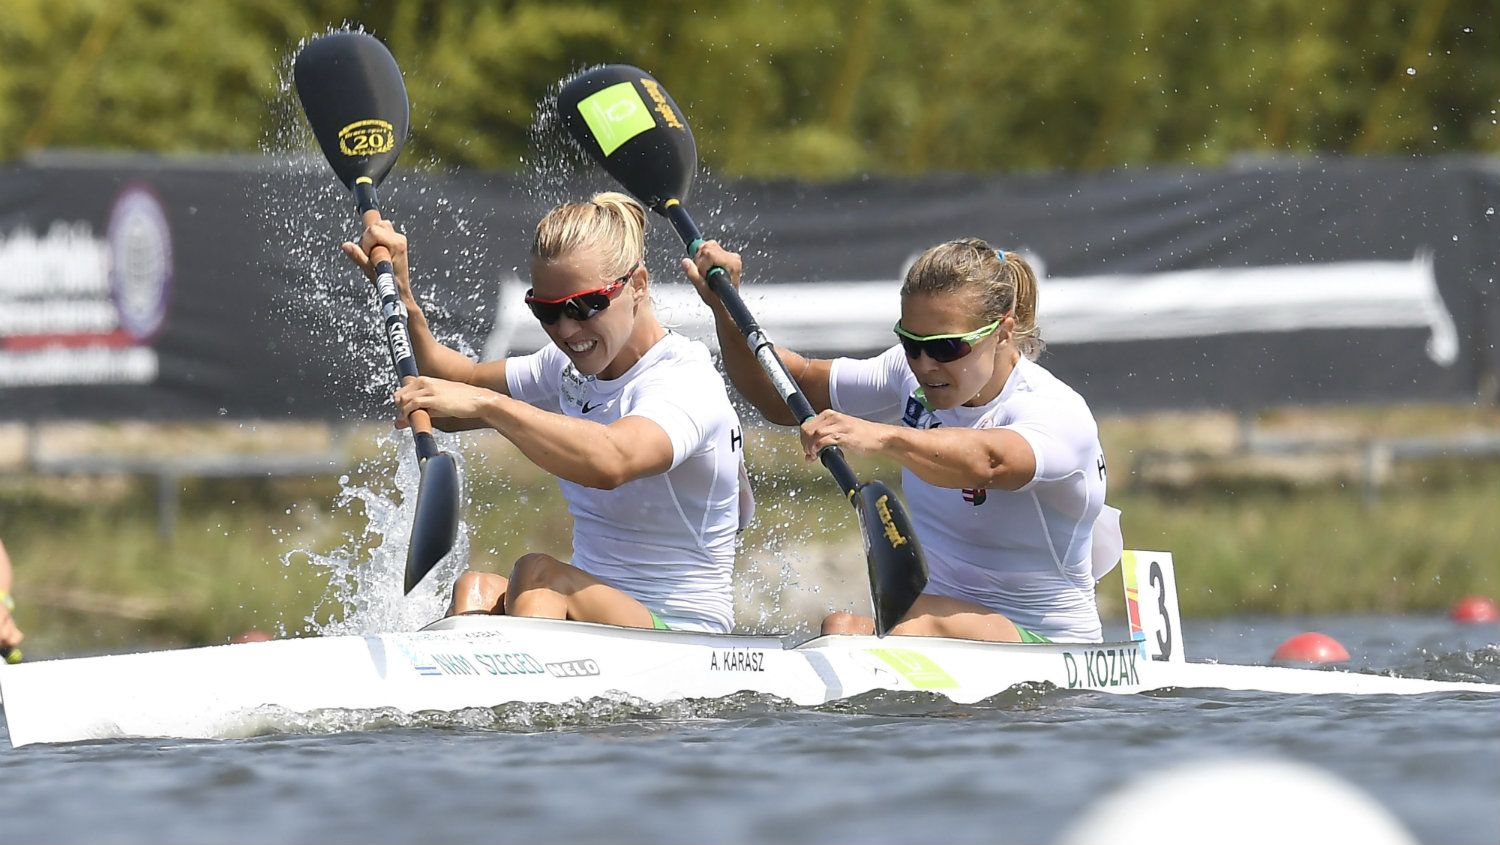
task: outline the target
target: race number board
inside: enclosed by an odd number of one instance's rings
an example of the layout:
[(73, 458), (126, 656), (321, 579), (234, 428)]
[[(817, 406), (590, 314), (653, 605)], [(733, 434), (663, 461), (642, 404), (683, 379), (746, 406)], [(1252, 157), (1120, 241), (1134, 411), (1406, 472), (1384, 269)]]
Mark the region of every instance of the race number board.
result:
[(1185, 662), (1177, 593), (1171, 553), (1166, 552), (1126, 550), (1121, 558), (1127, 615), (1132, 640), (1141, 642), (1146, 656), (1156, 661)]

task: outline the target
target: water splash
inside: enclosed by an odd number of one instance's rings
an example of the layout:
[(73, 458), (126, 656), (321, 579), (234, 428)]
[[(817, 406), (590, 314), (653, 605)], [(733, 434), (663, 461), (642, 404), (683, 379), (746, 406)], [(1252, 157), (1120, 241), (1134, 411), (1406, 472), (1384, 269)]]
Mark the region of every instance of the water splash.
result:
[[(334, 506), (356, 518), (361, 510), (365, 521), (361, 529), (344, 533), (344, 543), (328, 553), (298, 548), (283, 557), (287, 566), (313, 566), (327, 573), (329, 587), (306, 619), (306, 632), (318, 635), (357, 635), (414, 630), (444, 615), (453, 583), (469, 562), (469, 526), (461, 519), (455, 549), (407, 596), (403, 592), (406, 557), (421, 472), (409, 434), (394, 431), (384, 436), (384, 445), (398, 455), (397, 469), (389, 487), (377, 486), (388, 477), (369, 460), (357, 472), (370, 480), (364, 484), (353, 483), (347, 475), (340, 479), (341, 491)], [(453, 447), (453, 436), (437, 433), (440, 446), (456, 456), (461, 478), (464, 474), (462, 456)]]
[(1437, 681), (1472, 682), (1500, 684), (1500, 645), (1488, 645), (1472, 650), (1465, 650), (1432, 654), (1423, 649), (1424, 659), (1420, 662), (1394, 667), (1391, 673), (1397, 676), (1420, 678)]
[[(280, 329), (280, 341), (307, 351), (308, 366), (323, 368), (323, 376), (359, 398), (358, 407), (341, 407), (347, 419), (387, 415), (394, 382), (372, 288), (339, 251), (341, 241), (358, 239), (359, 226), (351, 198), (322, 157), (301, 112), (292, 83), (295, 54), (314, 36), (302, 40), (282, 60), (276, 94), (271, 101), (272, 127), (260, 144), (265, 159), (257, 212), (270, 233), (273, 256), (266, 266), (291, 278), (261, 320)], [(413, 630), (443, 615), (452, 583), (468, 562), (468, 523), (461, 521), (456, 547), (408, 597), (402, 594), (406, 556), (420, 475), (410, 434), (391, 431), (379, 442), (380, 454), (341, 478), (335, 509), (365, 521), (362, 528), (345, 533), (342, 543), (331, 552), (299, 547), (283, 556), (285, 566), (313, 566), (327, 573), (328, 588), (305, 620), (305, 633), (332, 635)], [(484, 243), (473, 238), (466, 246), (442, 250), (441, 270), (413, 287), (435, 326), (444, 326), (456, 310), (483, 311), (492, 300), (484, 285), (463, 283), (489, 262)], [(484, 227), (475, 225), (489, 211), (474, 212), (475, 200), (449, 190), (431, 190), (430, 177), (397, 173), (383, 187), (388, 207), (399, 208), (407, 220), (464, 238)], [(466, 354), (473, 354), (462, 324), (437, 339)], [(438, 434), (439, 444), (458, 459), (461, 478), (466, 475), (454, 436)], [(363, 31), (346, 22), (325, 32)], [(424, 239), (414, 238), (413, 255), (421, 255)], [(461, 510), (471, 505), (467, 488)]]

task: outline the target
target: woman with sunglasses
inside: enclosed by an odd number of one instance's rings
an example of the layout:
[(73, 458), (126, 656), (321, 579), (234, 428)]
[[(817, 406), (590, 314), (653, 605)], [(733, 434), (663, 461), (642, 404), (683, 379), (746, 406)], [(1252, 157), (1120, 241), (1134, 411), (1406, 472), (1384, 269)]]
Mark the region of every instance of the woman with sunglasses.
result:
[(722, 633), (733, 628), (732, 571), (737, 531), (749, 515), (748, 486), (742, 487), (740, 423), (705, 345), (663, 329), (653, 312), (643, 258), (646, 215), (640, 204), (620, 193), (604, 193), (587, 202), (558, 205), (540, 221), (532, 244), (527, 304), (553, 343), (534, 354), (478, 363), (436, 341), (409, 288), (406, 240), (385, 221), (365, 232), (360, 245), (344, 244), (344, 252), (369, 273), (368, 252), (382, 244), (390, 250), (410, 322), (413, 350), (422, 374), (394, 393), (401, 418), (424, 408), (444, 430), (488, 427), (509, 438), (527, 458), (557, 477), (574, 521), (572, 558), (566, 562), (544, 553), (522, 555), (508, 578), (470, 570), (455, 583), (452, 613), (483, 612)]
[[(929, 585), (892, 633), (1003, 641), (1100, 641), (1101, 628), (1094, 597), (1093, 534), (1105, 494), (1105, 465), (1094, 418), (1081, 396), (1035, 362), (1042, 346), (1036, 321), (1037, 285), (1033, 270), (1020, 255), (995, 249), (980, 239), (961, 239), (927, 249), (909, 269), (901, 289), (901, 319), (894, 327), (897, 343), (873, 359), (812, 360), (782, 347), (776, 351), (819, 414), (800, 426), (807, 460), (831, 443), (848, 452), (888, 456), (903, 465), (903, 492), (929, 564)], [(717, 332), (730, 379), (770, 422), (797, 424), (724, 309), (702, 280), (711, 266), (723, 266), (737, 286), (742, 259), (708, 241), (683, 268), (716, 315)], [(840, 611), (824, 619), (823, 633), (873, 634), (870, 618)]]

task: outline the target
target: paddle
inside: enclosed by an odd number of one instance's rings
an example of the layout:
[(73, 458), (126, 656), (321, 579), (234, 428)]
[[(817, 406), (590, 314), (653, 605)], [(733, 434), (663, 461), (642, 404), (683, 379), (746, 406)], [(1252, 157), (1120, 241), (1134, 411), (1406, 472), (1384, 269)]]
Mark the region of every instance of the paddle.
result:
[[(568, 81), (558, 94), (558, 110), (567, 131), (588, 155), (649, 208), (668, 218), (693, 256), (704, 239), (683, 204), (696, 169), (696, 145), (680, 109), (657, 80), (644, 71), (624, 64), (596, 67)], [(883, 636), (904, 616), (927, 583), (927, 568), (906, 510), (894, 493), (880, 481), (860, 483), (838, 447), (830, 445), (820, 450), (819, 457), (857, 511), (866, 551), (877, 635)], [(741, 331), (761, 367), (800, 422), (815, 416), (813, 409), (722, 268), (714, 266), (706, 279)]]
[[(341, 182), (353, 192), (365, 226), (381, 220), (375, 189), (392, 168), (406, 139), (409, 118), (407, 97), (401, 72), (389, 50), (379, 41), (366, 33), (345, 31), (316, 37), (303, 47), (294, 61), (294, 82), (307, 119), (325, 155)], [(409, 594), (428, 572), (451, 550), (457, 538), (460, 492), (458, 469), (453, 456), (439, 450), (428, 413), (418, 410), (408, 416), (421, 469), (418, 496), (406, 564), (404, 590)], [(419, 375), (410, 341), (407, 312), (397, 292), (395, 272), (387, 249), (377, 245), (371, 252), (386, 337), (395, 373), (402, 384)]]
[(0, 648), (0, 662), (13, 665), (21, 662), (23, 656), (19, 647), (11, 646)]

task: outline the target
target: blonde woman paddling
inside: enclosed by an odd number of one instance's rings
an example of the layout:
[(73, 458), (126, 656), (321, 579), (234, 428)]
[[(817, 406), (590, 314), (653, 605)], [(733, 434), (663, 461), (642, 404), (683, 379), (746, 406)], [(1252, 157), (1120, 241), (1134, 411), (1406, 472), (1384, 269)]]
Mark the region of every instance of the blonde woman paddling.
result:
[(604, 193), (587, 202), (559, 205), (540, 220), (531, 249), (528, 306), (553, 343), (535, 354), (477, 363), (436, 341), (410, 291), (406, 239), (385, 222), (365, 231), (360, 245), (344, 244), (344, 252), (369, 273), (369, 252), (378, 244), (390, 249), (411, 325), (414, 353), (423, 376), (407, 383), (394, 396), (402, 417), (422, 408), (444, 429), (491, 428), (512, 441), (527, 458), (557, 477), (574, 522), (573, 549), (568, 562), (538, 551), (519, 557), (509, 577), (474, 571), (464, 573), (455, 584), (451, 613), (484, 612), (638, 626), (727, 633), (733, 626), (731, 574), (741, 516), (740, 423), (705, 345), (665, 330), (652, 311), (644, 252), (645, 210), (624, 194)]
[[(1036, 320), (1037, 279), (1024, 258), (973, 238), (945, 242), (922, 253), (907, 274), (900, 291), (901, 318), (894, 328), (897, 343), (876, 358), (809, 359), (781, 347), (776, 350), (818, 414), (801, 425), (802, 445), (810, 461), (824, 445), (834, 444), (847, 452), (888, 456), (903, 465), (902, 489), (929, 565), (929, 585), (891, 633), (1001, 641), (1100, 641), (1101, 627), (1094, 598), (1093, 533), (1105, 499), (1105, 465), (1094, 418), (1082, 397), (1036, 362), (1041, 346)], [(770, 422), (796, 424), (704, 278), (710, 266), (723, 266), (738, 285), (741, 257), (709, 241), (683, 269), (716, 314), (717, 331), (730, 379)], [(873, 634), (871, 618), (839, 611), (823, 620), (824, 634)]]

